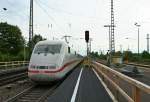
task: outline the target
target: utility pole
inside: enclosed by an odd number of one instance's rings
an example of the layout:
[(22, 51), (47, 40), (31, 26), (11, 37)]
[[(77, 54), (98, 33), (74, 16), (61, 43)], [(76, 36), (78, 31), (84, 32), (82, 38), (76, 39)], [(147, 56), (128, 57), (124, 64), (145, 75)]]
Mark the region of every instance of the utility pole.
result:
[(109, 51), (111, 51), (111, 25), (104, 25), (104, 27), (108, 27), (109, 29)]
[(147, 51), (149, 54), (149, 41), (150, 37), (149, 39), (149, 34), (147, 34), (147, 39), (146, 37), (147, 41)]
[(91, 47), (92, 45), (91, 44), (93, 40), (92, 38), (89, 38), (89, 53), (91, 53)]
[[(108, 50), (109, 56), (109, 63), (111, 63), (111, 59), (112, 55), (111, 56), (112, 52), (112, 48), (111, 45), (112, 47), (111, 38), (111, 25), (104, 25), (104, 27), (108, 27), (109, 29), (109, 52)], [(115, 27), (114, 24), (113, 26)]]
[(120, 51), (122, 54), (122, 45), (120, 45)]
[(29, 47), (30, 51), (32, 51), (33, 45), (33, 40), (32, 42), (33, 36), (33, 0), (30, 0), (30, 13), (29, 26)]
[(108, 27), (109, 29), (109, 50), (108, 51), (109, 55), (108, 53), (109, 57), (108, 55), (109, 59), (109, 63), (111, 64), (112, 60), (112, 54), (115, 53), (115, 45), (114, 32), (114, 26), (115, 28), (114, 21), (114, 6), (113, 8), (114, 4), (113, 6), (113, 0), (111, 0), (111, 24), (109, 25), (104, 25), (104, 27)]
[(110, 53), (114, 53), (115, 51), (115, 45), (114, 32), (114, 6), (113, 8), (114, 4), (113, 6), (113, 0), (111, 0), (111, 24), (110, 28), (111, 32), (109, 33), (111, 33), (110, 40), (111, 38), (110, 43), (111, 46), (110, 47)]
[[(53, 26), (52, 24), (48, 24), (48, 30), (50, 27), (50, 35), (54, 35), (53, 34), (52, 30)], [(53, 39), (54, 41), (54, 38)]]

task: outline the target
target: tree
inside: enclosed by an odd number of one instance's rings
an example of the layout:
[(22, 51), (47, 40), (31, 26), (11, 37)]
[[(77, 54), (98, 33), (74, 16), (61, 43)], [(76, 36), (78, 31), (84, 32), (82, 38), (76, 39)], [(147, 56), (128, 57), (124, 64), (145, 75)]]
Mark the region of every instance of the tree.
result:
[(21, 31), (18, 26), (11, 25), (6, 23), (0, 23), (0, 49), (1, 53), (8, 54), (16, 55), (17, 54), (20, 52), (24, 45), (24, 39), (22, 35)]
[(113, 54), (116, 56), (121, 56), (123, 54), (119, 51), (118, 51)]
[(35, 44), (40, 41), (47, 40), (44, 38), (39, 34), (40, 35), (35, 35), (33, 38), (33, 43)]
[(126, 60), (132, 60), (133, 55), (132, 51), (124, 51), (123, 54), (123, 59)]
[(40, 41), (47, 40), (44, 38), (39, 34), (38, 35), (34, 35), (31, 42), (33, 43), (33, 47), (36, 46), (34, 45)]
[(95, 52), (93, 51), (89, 54), (91, 58), (99, 58), (99, 56), (98, 52)]
[(150, 54), (146, 51), (143, 51), (142, 54), (141, 54), (143, 59), (147, 59), (150, 58)]

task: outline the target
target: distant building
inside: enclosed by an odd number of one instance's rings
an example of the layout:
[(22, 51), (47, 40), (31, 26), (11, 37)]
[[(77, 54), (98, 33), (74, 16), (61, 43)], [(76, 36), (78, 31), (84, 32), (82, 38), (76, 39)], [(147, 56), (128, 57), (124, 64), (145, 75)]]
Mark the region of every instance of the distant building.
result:
[(117, 64), (122, 64), (123, 63), (123, 59), (122, 56), (113, 56), (112, 59), (112, 63)]

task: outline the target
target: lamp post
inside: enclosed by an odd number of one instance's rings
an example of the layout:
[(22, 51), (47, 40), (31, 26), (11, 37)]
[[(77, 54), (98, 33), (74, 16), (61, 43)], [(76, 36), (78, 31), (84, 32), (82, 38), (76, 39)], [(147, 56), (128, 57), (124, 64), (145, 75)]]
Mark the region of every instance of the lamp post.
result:
[(108, 56), (109, 59), (108, 60), (109, 62), (107, 63), (111, 64), (111, 55), (112, 51), (111, 46), (111, 25), (104, 25), (104, 27), (108, 27), (109, 29), (109, 48), (108, 52), (109, 58)]
[(141, 25), (140, 25), (137, 23), (133, 24), (137, 27), (138, 27), (138, 57), (139, 55), (139, 30)]
[[(128, 46), (127, 50), (129, 51), (129, 44), (128, 42)], [(131, 38), (126, 37), (128, 38), (124, 38), (128, 40)]]
[(110, 29), (111, 25), (104, 25), (104, 27), (108, 27), (109, 28), (109, 51), (111, 51), (111, 45), (110, 42), (111, 44), (110, 40), (111, 39), (110, 36), (111, 37), (110, 33)]
[[(126, 54), (126, 63), (130, 62), (129, 61), (128, 52), (129, 54), (129, 43), (128, 46), (125, 56)], [(129, 40), (128, 36), (127, 38), (124, 38), (128, 40)]]
[(27, 57), (26, 56), (26, 41), (27, 37), (25, 37), (24, 48), (24, 62), (25, 62)]
[(24, 45), (24, 62), (26, 59), (26, 42)]

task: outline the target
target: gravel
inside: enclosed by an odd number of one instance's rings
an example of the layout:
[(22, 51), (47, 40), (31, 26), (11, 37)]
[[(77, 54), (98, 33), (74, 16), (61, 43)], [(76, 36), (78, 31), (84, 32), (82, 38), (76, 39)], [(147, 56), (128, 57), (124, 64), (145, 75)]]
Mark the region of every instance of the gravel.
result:
[(18, 81), (14, 83), (13, 83), (0, 87), (0, 102), (3, 102), (8, 99), (14, 96), (23, 91), (23, 90), (28, 88), (34, 84), (34, 83), (29, 80), (29, 79), (25, 79), (27, 80)]

